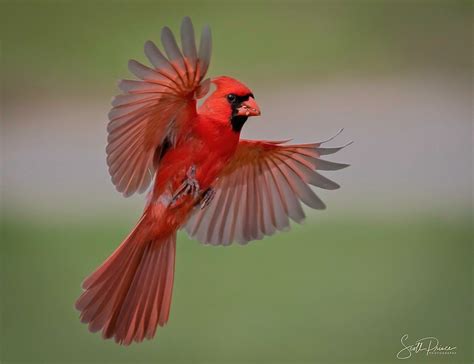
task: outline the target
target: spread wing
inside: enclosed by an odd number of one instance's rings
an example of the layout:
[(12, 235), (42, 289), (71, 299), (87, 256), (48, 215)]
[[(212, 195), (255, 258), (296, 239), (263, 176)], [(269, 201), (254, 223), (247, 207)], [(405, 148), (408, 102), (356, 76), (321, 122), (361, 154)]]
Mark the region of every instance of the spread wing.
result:
[(317, 170), (336, 170), (344, 168), (349, 165), (322, 160), (320, 156), (334, 153), (345, 147), (331, 148), (320, 147), (323, 143), (291, 145), (282, 145), (286, 142), (266, 142), (241, 140), (235, 155), (214, 186), (215, 196), (208, 206), (202, 209), (197, 205), (184, 228), (190, 236), (202, 242), (217, 245), (228, 245), (235, 241), (244, 244), (252, 240), (258, 240), (279, 230), (284, 230), (290, 227), (290, 219), (299, 223), (305, 218), (301, 203), (316, 209), (324, 209), (325, 205), (313, 191), (309, 185), (331, 190), (339, 188), (339, 185), (318, 173)]
[(140, 80), (123, 80), (118, 84), (123, 93), (112, 100), (113, 107), (109, 113), (107, 154), (107, 162), (113, 183), (124, 196), (129, 196), (136, 192), (144, 192), (149, 185), (166, 149), (174, 145), (181, 134), (187, 131), (189, 124), (196, 114), (196, 99), (203, 97), (209, 89), (210, 79), (203, 80), (210, 62), (211, 46), (211, 35), (209, 27), (205, 27), (202, 32), (199, 50), (196, 49), (194, 30), (190, 19), (185, 17), (181, 26), (181, 35), (182, 53), (171, 31), (166, 27), (162, 29), (161, 38), (167, 58), (150, 40), (145, 45), (145, 54), (153, 66), (150, 68), (134, 60), (129, 60), (129, 70)]

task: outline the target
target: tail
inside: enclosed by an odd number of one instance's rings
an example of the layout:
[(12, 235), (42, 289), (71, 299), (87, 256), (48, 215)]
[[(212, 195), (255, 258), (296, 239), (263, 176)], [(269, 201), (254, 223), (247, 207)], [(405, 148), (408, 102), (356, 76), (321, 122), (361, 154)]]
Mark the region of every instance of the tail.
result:
[(90, 331), (95, 332), (102, 330), (102, 334), (105, 339), (113, 337), (117, 343), (128, 345), (133, 341), (140, 342), (145, 338), (150, 339), (154, 336), (158, 325), (163, 326), (167, 323), (169, 317), (174, 275), (176, 240), (176, 231), (167, 237), (154, 240), (147, 239), (145, 214), (135, 228), (110, 257), (83, 282), (84, 291), (76, 302), (76, 307), (81, 313), (81, 322), (88, 323)]

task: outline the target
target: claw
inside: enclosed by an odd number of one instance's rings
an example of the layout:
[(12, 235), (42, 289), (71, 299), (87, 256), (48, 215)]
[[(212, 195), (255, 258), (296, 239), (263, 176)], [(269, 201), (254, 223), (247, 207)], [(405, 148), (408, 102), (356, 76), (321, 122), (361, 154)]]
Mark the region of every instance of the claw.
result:
[(189, 179), (195, 179), (196, 175), (196, 169), (195, 165), (191, 165), (191, 166), (188, 170), (186, 174)]
[(208, 206), (214, 197), (215, 195), (215, 190), (211, 187), (207, 189), (204, 194), (200, 204), (200, 209), (203, 209)]
[(170, 203), (171, 206), (175, 205), (176, 201), (182, 197), (186, 195), (193, 195), (194, 198), (198, 197), (200, 188), (198, 182), (195, 177), (196, 177), (196, 168), (193, 164), (188, 170), (186, 174), (187, 178), (181, 185), (177, 190), (173, 196)]

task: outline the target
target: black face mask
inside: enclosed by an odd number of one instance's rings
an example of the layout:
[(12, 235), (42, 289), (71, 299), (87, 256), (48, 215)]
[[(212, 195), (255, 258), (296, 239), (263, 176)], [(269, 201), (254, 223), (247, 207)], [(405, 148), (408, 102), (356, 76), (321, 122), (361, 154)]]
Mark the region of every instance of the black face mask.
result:
[(255, 96), (252, 94), (248, 94), (243, 96), (239, 96), (234, 94), (227, 95), (227, 99), (231, 105), (232, 109), (232, 115), (230, 121), (232, 125), (232, 129), (236, 132), (240, 132), (248, 117), (242, 115), (238, 115), (238, 110), (243, 102), (248, 100), (250, 96), (251, 97)]

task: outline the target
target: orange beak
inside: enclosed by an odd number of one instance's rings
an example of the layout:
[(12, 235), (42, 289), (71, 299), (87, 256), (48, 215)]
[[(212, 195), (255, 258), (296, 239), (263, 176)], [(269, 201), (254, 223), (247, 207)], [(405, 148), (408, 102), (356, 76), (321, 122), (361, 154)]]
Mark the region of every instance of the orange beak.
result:
[(241, 106), (237, 109), (238, 111), (237, 115), (242, 116), (257, 116), (261, 115), (261, 113), (259, 107), (255, 101), (253, 97), (249, 97), (249, 99), (241, 103)]

